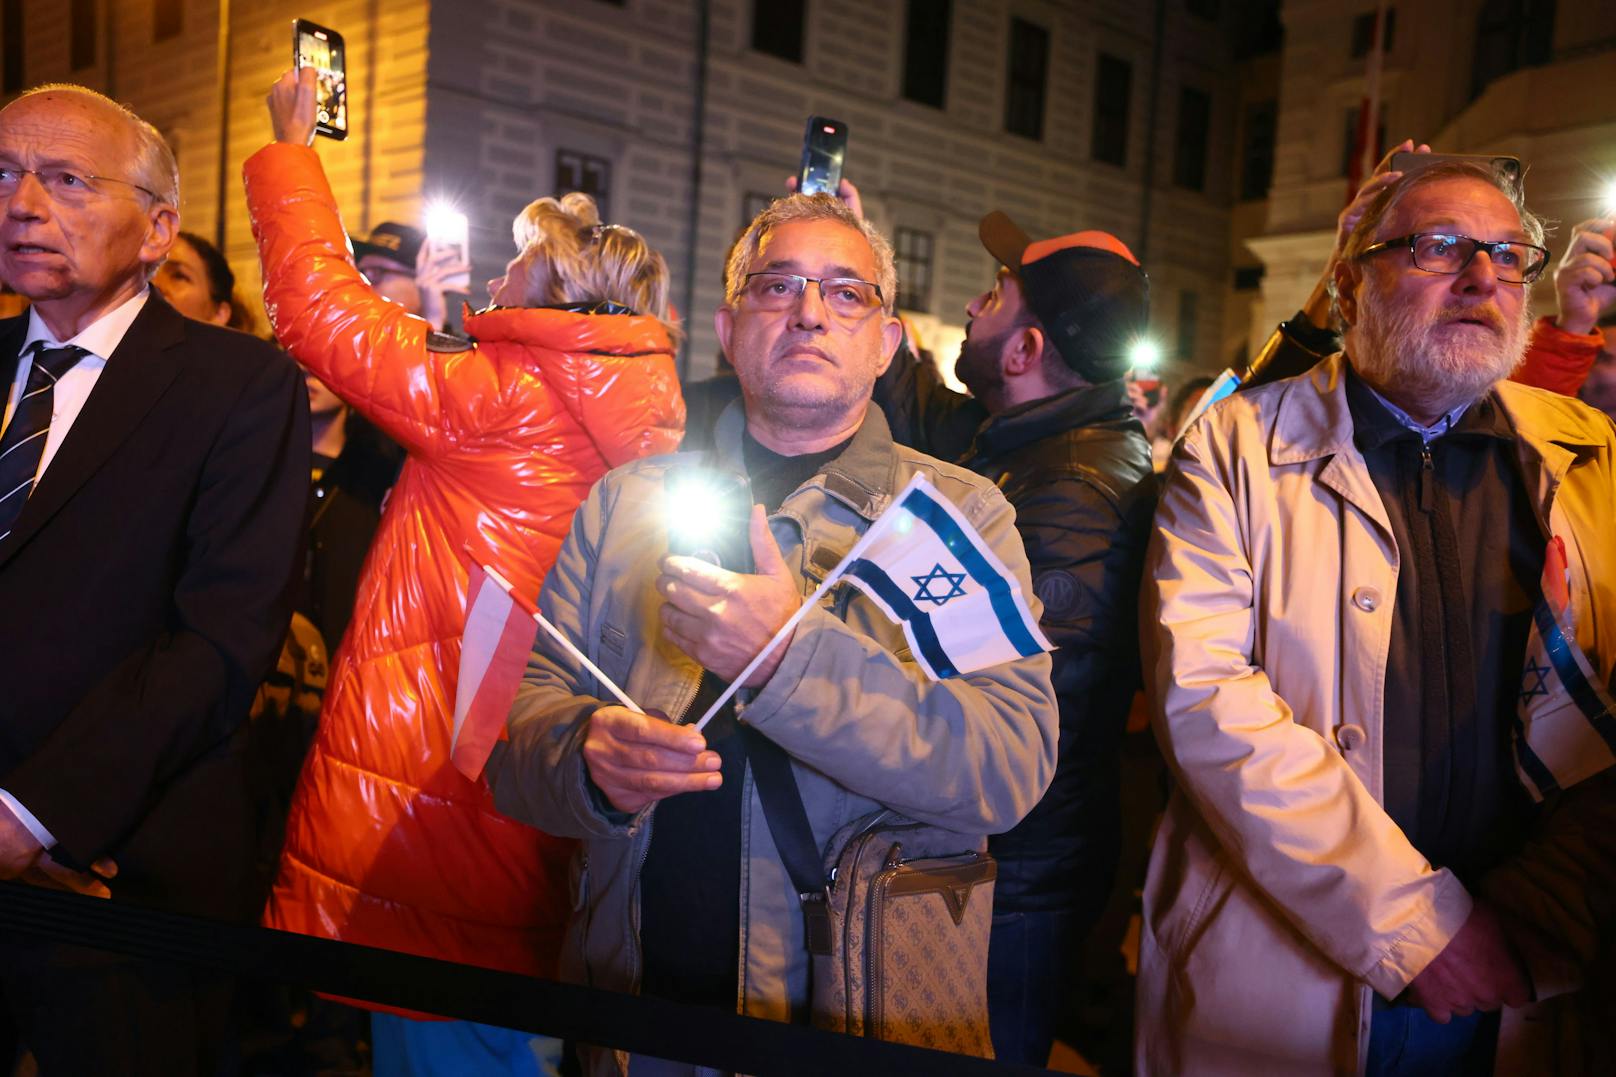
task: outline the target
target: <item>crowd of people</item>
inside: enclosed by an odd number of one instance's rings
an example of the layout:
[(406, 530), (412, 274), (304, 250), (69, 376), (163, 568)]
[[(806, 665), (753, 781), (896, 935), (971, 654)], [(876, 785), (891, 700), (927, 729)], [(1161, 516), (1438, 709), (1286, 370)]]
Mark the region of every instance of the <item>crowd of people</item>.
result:
[[(829, 1013), (819, 903), (834, 886), (802, 885), (798, 836), (830, 864), (853, 836), (900, 821), (913, 845), (886, 866), (924, 872), (931, 842), (977, 866), (943, 920), (904, 928), (916, 969), (956, 989), (951, 1028), (890, 1035), (1044, 1065), (1086, 941), (1106, 927), (1115, 891), (1143, 884), (1132, 1063), (1138, 1073), (1602, 1073), (1616, 1066), (1607, 930), (1616, 922), (1615, 550), (1606, 531), (1616, 506), (1616, 351), (1601, 328), (1616, 312), (1616, 220), (1577, 225), (1553, 273), (1557, 310), (1534, 321), (1529, 295), (1552, 256), (1514, 178), (1464, 161), (1375, 175), (1346, 208), (1317, 288), (1253, 363), (1240, 393), (1201, 408), (1209, 379), (1185, 380), (1146, 407), (1130, 378), (1130, 348), (1149, 326), (1149, 267), (1103, 230), (1035, 239), (1000, 211), (982, 217), (979, 238), (999, 268), (969, 307), (954, 393), (896, 315), (894, 253), (845, 180), (836, 195), (782, 194), (735, 239), (714, 321), (729, 376), (682, 387), (664, 257), (581, 194), (537, 198), (512, 221), (513, 255), (482, 308), (447, 333), (442, 264), (413, 226), (390, 222), (350, 241), (316, 152), (313, 70), (283, 75), (267, 101), (272, 140), (243, 166), (273, 343), (257, 338), (226, 258), (181, 223), (176, 162), (154, 127), (82, 86), (41, 86), (0, 110), (0, 279), (29, 309), (0, 323), (6, 403), (0, 450), (0, 879), (780, 1020), (885, 1035), (873, 1016)], [(683, 1063), (360, 1003), (260, 995), (222, 974), (0, 931), (0, 1073), (240, 1073), (242, 1021), (334, 1029), (377, 1075), (698, 1073)], [(1022, 595), (1049, 644), (965, 673), (935, 669), (911, 623), (846, 583), (803, 603), (916, 481), (935, 493), (1006, 591)], [(536, 634), (502, 736), (476, 768), (453, 759), (471, 579), (490, 565), (555, 628)], [(732, 521), (740, 564), (671, 553), (666, 490), (689, 469), (744, 478), (750, 512)], [(1122, 756), (1131, 714), (1146, 713), (1168, 775), (1143, 881), (1118, 868), (1151, 820), (1125, 819)]]

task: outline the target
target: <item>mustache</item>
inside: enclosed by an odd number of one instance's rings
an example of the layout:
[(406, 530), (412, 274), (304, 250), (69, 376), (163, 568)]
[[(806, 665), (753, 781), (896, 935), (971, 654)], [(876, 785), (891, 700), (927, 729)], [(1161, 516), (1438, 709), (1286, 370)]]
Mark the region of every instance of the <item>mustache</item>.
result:
[(792, 352), (805, 352), (816, 355), (827, 361), (834, 361), (828, 353), (814, 342), (814, 337), (802, 335), (784, 337), (774, 346), (772, 358), (778, 358)]
[(1461, 320), (1480, 321), (1500, 336), (1506, 333), (1508, 327), (1503, 314), (1491, 303), (1471, 306), (1447, 306), (1438, 310), (1432, 318), (1432, 325), (1439, 325)]

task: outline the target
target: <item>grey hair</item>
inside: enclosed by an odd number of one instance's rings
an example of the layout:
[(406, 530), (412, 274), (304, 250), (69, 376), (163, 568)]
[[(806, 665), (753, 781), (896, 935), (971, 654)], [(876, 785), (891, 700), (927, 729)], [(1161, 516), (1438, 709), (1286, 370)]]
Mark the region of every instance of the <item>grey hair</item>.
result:
[(178, 210), (180, 195), (180, 178), (176, 158), (160, 132), (130, 108), (91, 88), (71, 83), (47, 83), (25, 91), (17, 100), (48, 93), (72, 93), (86, 96), (116, 111), (135, 135), (137, 143), (135, 171), (141, 186), (149, 190), (157, 202)]
[(840, 223), (860, 233), (867, 241), (875, 258), (877, 271), (875, 283), (880, 287), (883, 309), (888, 315), (892, 312), (898, 286), (892, 246), (877, 229), (838, 199), (828, 194), (794, 194), (776, 200), (753, 219), (731, 248), (725, 271), (725, 301), (732, 305), (737, 302), (741, 289), (765, 239), (773, 229), (789, 223), (826, 220)]
[[(1498, 167), (1460, 161), (1450, 161), (1413, 173), (1378, 194), (1348, 237), (1341, 256), (1342, 262), (1355, 260), (1373, 242), (1382, 222), (1409, 193), (1433, 182), (1458, 178), (1476, 179), (1487, 183), (1505, 195), (1518, 212), (1522, 228), (1531, 243), (1545, 246), (1547, 229), (1544, 220), (1526, 208), (1519, 173)], [(1334, 279), (1327, 284), (1331, 299), (1331, 318), (1338, 327), (1344, 325)]]

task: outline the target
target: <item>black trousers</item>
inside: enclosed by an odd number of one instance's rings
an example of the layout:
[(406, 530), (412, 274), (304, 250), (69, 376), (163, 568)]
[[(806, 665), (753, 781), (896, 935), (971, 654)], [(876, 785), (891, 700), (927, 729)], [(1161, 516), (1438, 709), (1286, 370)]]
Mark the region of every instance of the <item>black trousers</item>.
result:
[(239, 1054), (230, 1017), (234, 982), (224, 974), (155, 962), (11, 934), (0, 934), (0, 1074), (8, 1073), (21, 1048), (33, 1052), (41, 1077), (79, 1077), (90, 1074), (141, 1077), (217, 1077), (239, 1071)]

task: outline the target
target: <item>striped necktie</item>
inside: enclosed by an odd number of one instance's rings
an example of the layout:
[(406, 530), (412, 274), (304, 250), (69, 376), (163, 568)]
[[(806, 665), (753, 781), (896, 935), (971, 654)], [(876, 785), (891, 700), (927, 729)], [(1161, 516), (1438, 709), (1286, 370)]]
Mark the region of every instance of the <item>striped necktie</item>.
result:
[(8, 536), (32, 489), (42, 456), (53, 413), (53, 391), (56, 381), (89, 352), (74, 345), (48, 349), (41, 340), (30, 346), (33, 356), (25, 387), (9, 422), (0, 438), (0, 542)]

